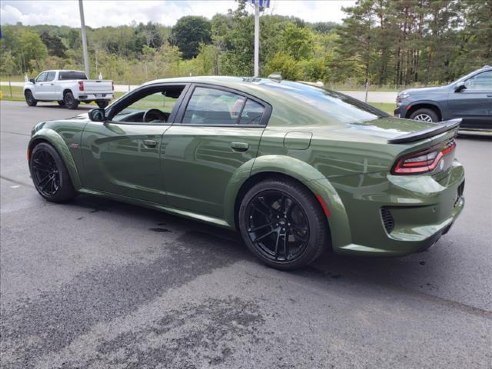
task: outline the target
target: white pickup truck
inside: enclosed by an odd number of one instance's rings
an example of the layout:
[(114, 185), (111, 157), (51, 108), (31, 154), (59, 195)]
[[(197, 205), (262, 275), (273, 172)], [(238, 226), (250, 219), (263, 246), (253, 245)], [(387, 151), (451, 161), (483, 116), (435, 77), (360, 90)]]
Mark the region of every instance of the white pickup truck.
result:
[(88, 80), (84, 71), (62, 70), (50, 70), (40, 73), (35, 79), (31, 79), (24, 85), (24, 94), (26, 101), (29, 106), (36, 106), (38, 101), (57, 101), (60, 106), (64, 106), (70, 109), (77, 109), (80, 102), (89, 103), (95, 101), (100, 108), (105, 108), (113, 97), (114, 87), (112, 80)]

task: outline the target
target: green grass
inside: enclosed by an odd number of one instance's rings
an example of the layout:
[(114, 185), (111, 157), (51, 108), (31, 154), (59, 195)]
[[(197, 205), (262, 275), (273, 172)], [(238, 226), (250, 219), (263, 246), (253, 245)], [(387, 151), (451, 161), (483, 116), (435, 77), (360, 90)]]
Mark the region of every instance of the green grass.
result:
[(368, 103), (371, 105), (391, 115), (393, 115), (394, 110), (396, 107), (394, 103)]
[(12, 86), (12, 87), (2, 85), (0, 90), (2, 95), (1, 100), (12, 101), (24, 101), (23, 91), (23, 87), (16, 87)]

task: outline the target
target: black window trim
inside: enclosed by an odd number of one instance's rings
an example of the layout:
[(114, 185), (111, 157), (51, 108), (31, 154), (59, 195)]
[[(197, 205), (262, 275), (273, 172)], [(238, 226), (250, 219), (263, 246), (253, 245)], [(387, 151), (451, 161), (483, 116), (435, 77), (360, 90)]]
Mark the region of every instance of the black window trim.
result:
[[(254, 96), (239, 90), (223, 86), (210, 83), (191, 83), (185, 95), (177, 113), (176, 118), (173, 124), (192, 127), (229, 127), (252, 128), (265, 128), (270, 120), (272, 109), (270, 104)], [(219, 90), (235, 94), (244, 97), (245, 99), (243, 106), (237, 120), (237, 123), (233, 124), (198, 124), (184, 123), (183, 120), (189, 102), (193, 93), (197, 87), (210, 88)], [(248, 99), (260, 104), (264, 109), (260, 124), (242, 124), (240, 123), (242, 112), (246, 104)]]
[[(168, 82), (166, 83), (156, 83), (138, 87), (122, 97), (106, 109), (107, 122), (126, 125), (137, 125), (142, 126), (146, 125), (157, 126), (169, 126), (173, 125), (176, 116), (187, 93), (191, 83), (183, 82)], [(148, 90), (157, 90), (167, 86), (183, 86), (183, 90), (168, 118), (167, 122), (163, 123), (141, 122), (124, 122), (112, 121), (115, 115), (123, 110), (118, 108), (122, 105), (127, 107), (140, 99), (133, 100), (133, 97)], [(128, 105), (128, 100), (132, 101)], [(148, 94), (144, 96), (151, 95)]]

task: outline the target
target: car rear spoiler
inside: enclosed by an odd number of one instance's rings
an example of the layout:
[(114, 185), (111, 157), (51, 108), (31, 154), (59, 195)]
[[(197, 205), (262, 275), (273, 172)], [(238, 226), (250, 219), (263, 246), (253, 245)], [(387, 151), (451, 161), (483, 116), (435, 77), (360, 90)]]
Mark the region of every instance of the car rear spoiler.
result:
[(458, 118), (437, 123), (432, 127), (423, 130), (402, 135), (388, 140), (388, 143), (393, 144), (397, 144), (414, 142), (440, 134), (458, 128), (462, 120), (461, 118)]

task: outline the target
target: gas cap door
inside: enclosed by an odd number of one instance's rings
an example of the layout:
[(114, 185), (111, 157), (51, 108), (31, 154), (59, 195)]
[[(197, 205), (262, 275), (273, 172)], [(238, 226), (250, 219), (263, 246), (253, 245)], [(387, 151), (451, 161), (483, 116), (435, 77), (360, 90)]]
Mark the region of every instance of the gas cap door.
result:
[(298, 131), (290, 131), (285, 134), (284, 139), (284, 147), (287, 149), (301, 150), (305, 150), (309, 148), (311, 142), (312, 136), (312, 132)]

